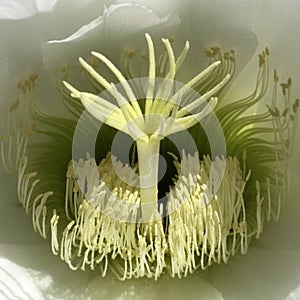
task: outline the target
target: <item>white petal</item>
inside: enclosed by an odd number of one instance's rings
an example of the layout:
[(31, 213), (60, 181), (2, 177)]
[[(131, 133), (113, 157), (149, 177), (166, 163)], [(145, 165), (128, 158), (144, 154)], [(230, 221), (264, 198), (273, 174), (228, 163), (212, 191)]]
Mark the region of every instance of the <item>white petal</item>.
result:
[(295, 145), (293, 155), (290, 162), (289, 167), (289, 178), (290, 182), (289, 187), (289, 196), (286, 205), (289, 209), (299, 212), (300, 212), (300, 200), (299, 202), (300, 188), (299, 182), (300, 174), (300, 161), (299, 157), (300, 149), (300, 129), (298, 125), (297, 138), (295, 141)]
[[(162, 277), (157, 281), (147, 279), (133, 280), (122, 282), (115, 282), (115, 280), (107, 278), (105, 285), (103, 279), (99, 278), (95, 279), (88, 285), (92, 295), (92, 299), (122, 299), (126, 300), (137, 299), (189, 299), (198, 299), (221, 300), (225, 298), (210, 284), (199, 276), (199, 274), (193, 274), (188, 277), (179, 279), (177, 278)], [(104, 287), (99, 289), (99, 286)], [(113, 282), (108, 283), (109, 280)], [(115, 284), (115, 288), (111, 288), (114, 286)]]
[[(189, 299), (197, 299), (202, 296), (206, 299), (217, 300), (223, 300), (222, 296), (210, 283), (203, 279), (197, 274), (193, 274), (186, 278), (178, 279), (179, 278), (170, 279), (169, 276), (163, 277), (158, 281), (150, 280), (146, 278), (137, 280), (134, 279), (123, 282), (118, 280), (115, 276), (110, 273), (104, 278), (98, 276), (96, 272), (87, 271), (83, 272), (78, 271), (74, 272), (68, 269), (67, 265), (61, 262), (58, 257), (54, 257), (50, 252), (47, 245), (16, 246), (6, 245), (0, 246), (0, 285), (6, 280), (5, 273), (10, 273), (12, 278), (9, 284), (9, 288), (15, 288), (19, 295), (23, 295), (32, 289), (31, 298), (20, 297), (20, 299), (29, 299), (33, 300), (48, 299), (132, 299), (181, 299), (185, 297)], [(8, 271), (2, 269), (9, 267)]]
[[(236, 51), (237, 61), (237, 73), (241, 70), (253, 55), (256, 49), (257, 45), (256, 37), (251, 28), (251, 14), (249, 1), (223, 1), (219, 0), (215, 1), (192, 1), (190, 0), (181, 5), (177, 5), (177, 9), (176, 13), (180, 17), (182, 25), (176, 34), (175, 41), (182, 44), (188, 39), (191, 45), (190, 52), (182, 69), (183, 76), (187, 77), (197, 73), (202, 68), (207, 66), (207, 60), (202, 51), (213, 46), (219, 46), (224, 52), (232, 49)], [(175, 4), (180, 1), (175, 1)]]
[(105, 11), (103, 15), (95, 19), (91, 22), (83, 26), (76, 32), (65, 39), (49, 41), (43, 45), (43, 56), (46, 64), (50, 65), (54, 62), (71, 62), (76, 60), (78, 56), (87, 56), (92, 50), (107, 54), (110, 58), (115, 57), (119, 58), (123, 50), (134, 51), (141, 47), (146, 50), (146, 45), (144, 35), (146, 31), (150, 33), (159, 33), (159, 36), (167, 34), (174, 31), (180, 21), (176, 16), (168, 15), (161, 18), (152, 11), (145, 7), (139, 5), (126, 3), (126, 4), (111, 5)]
[(4, 19), (15, 20), (26, 18), (31, 16), (39, 12), (47, 12), (52, 10), (58, 0), (5, 0), (0, 3), (0, 19)]
[[(58, 257), (53, 256), (47, 243), (42, 244), (44, 245), (37, 245), (33, 244), (24, 246), (16, 245), (0, 245), (0, 254), (2, 258), (2, 264), (0, 264), (1, 269), (6, 266), (11, 267), (7, 270), (11, 275), (12, 279), (8, 286), (12, 289), (16, 287), (16, 291), (25, 293), (27, 291), (31, 298), (20, 297), (16, 299), (28, 299), (32, 300), (47, 299), (75, 299), (87, 299), (88, 295), (86, 292), (86, 288), (90, 274), (89, 272), (72, 272), (67, 266), (67, 265), (61, 262)], [(0, 275), (1, 282), (5, 277)], [(32, 293), (29, 292), (32, 288)]]
[(259, 240), (253, 240), (252, 246), (258, 248), (266, 249), (271, 251), (275, 250), (283, 250), (288, 251), (295, 250), (300, 251), (300, 244), (299, 233), (298, 231), (300, 227), (300, 213), (293, 210), (287, 209), (283, 209), (281, 213), (279, 221), (275, 221), (267, 222), (265, 224), (263, 233)]
[[(299, 97), (300, 91), (300, 85), (296, 83), (299, 78), (300, 61), (299, 57), (300, 39), (298, 38), (300, 25), (299, 10), (300, 12), (300, 2), (295, 0), (285, 1), (276, 0), (274, 1), (262, 1), (258, 0), (251, 3), (253, 31), (257, 36), (259, 44), (260, 45), (255, 56), (244, 71), (242, 76), (236, 84), (235, 90), (239, 90), (236, 87), (240, 87), (240, 90), (247, 92), (253, 91), (254, 83), (252, 77), (249, 85), (249, 73), (254, 77), (257, 71), (257, 55), (267, 46), (270, 51), (270, 70), (276, 69), (279, 75), (280, 82), (286, 81), (291, 76), (293, 80), (292, 90), (293, 94), (293, 98)], [(231, 93), (232, 98), (236, 96), (241, 97), (241, 92), (237, 95)], [(264, 104), (259, 108), (265, 108)]]
[[(95, 0), (80, 1), (64, 0), (59, 0), (50, 12), (37, 13), (25, 19), (17, 20), (4, 20), (0, 18), (0, 59), (7, 58), (10, 70), (17, 69), (12, 76), (18, 75), (21, 76), (31, 70), (36, 71), (41, 62), (41, 43), (55, 38), (57, 39), (64, 38), (79, 28), (84, 23), (88, 23), (104, 10), (103, 1), (99, 2)], [(39, 1), (41, 8), (43, 3), (49, 3), (46, 1)], [(2, 9), (0, 0), (0, 12)], [(27, 3), (25, 0), (21, 3)], [(9, 0), (7, 3), (11, 3)]]
[(106, 0), (98, 1), (93, 0), (89, 0), (82, 2), (78, 1), (76, 2), (68, 0), (4, 0), (0, 2), (0, 19), (9, 20), (18, 20), (31, 17), (39, 13), (46, 13), (63, 8), (68, 9), (64, 11), (64, 15), (67, 15), (69, 11), (80, 7), (83, 11), (86, 7), (93, 5), (98, 5), (100, 11), (102, 6), (110, 1)]
[[(262, 1), (261, 5), (256, 10), (254, 21), (254, 27), (260, 43), (269, 47), (270, 48), (272, 61), (281, 76), (293, 76), (295, 80), (299, 77), (300, 62), (299, 57), (300, 40), (299, 38), (300, 19), (299, 15), (300, 7), (300, 2), (296, 0), (283, 1), (277, 0)], [(295, 84), (294, 89), (297, 88), (297, 92), (300, 93), (300, 86)]]
[(300, 281), (300, 270), (299, 266), (300, 256), (300, 251), (282, 251), (258, 249), (250, 248), (246, 255), (233, 257), (228, 264), (216, 265), (208, 269), (204, 275), (205, 278), (222, 293), (224, 298), (232, 300), (249, 299), (262, 299), (283, 300), (292, 291), (299, 287)]
[(296, 289), (289, 293), (288, 297), (284, 299), (287, 300), (296, 300), (300, 299), (300, 284), (299, 282), (299, 287), (296, 288)]
[(186, 6), (188, 1), (176, 0), (166, 0), (162, 1), (152, 0), (130, 0), (132, 1), (124, 0), (117, 0), (116, 3), (134, 3), (142, 5), (154, 11), (157, 15), (161, 16), (161, 17), (171, 13), (172, 14), (177, 14), (179, 10), (183, 8), (182, 7)]
[(26, 300), (39, 299), (45, 299), (29, 271), (25, 268), (18, 265), (12, 261), (2, 257), (0, 257), (0, 297), (3, 299), (22, 299)]

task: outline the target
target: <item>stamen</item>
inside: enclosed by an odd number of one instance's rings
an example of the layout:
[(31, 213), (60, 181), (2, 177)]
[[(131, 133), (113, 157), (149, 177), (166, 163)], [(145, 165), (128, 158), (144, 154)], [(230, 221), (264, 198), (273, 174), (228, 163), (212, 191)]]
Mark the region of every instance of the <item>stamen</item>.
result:
[[(204, 182), (207, 182), (211, 163), (209, 157), (204, 157), (204, 162), (201, 166), (200, 173), (194, 176), (190, 175), (188, 180), (184, 175), (180, 176), (174, 189), (170, 190), (168, 197), (168, 209), (178, 208), (169, 215), (169, 225), (165, 233), (161, 220), (141, 224), (121, 222), (110, 218), (96, 209), (103, 198), (92, 197), (99, 202), (92, 205), (84, 199), (80, 206), (77, 220), (70, 222), (64, 232), (59, 251), (62, 259), (71, 264), (73, 253), (78, 253), (81, 263), (76, 266), (72, 265), (74, 269), (80, 268), (84, 269), (87, 264), (93, 269), (100, 263), (104, 275), (108, 267), (112, 267), (121, 279), (144, 276), (158, 278), (166, 267), (166, 259), (170, 254), (171, 262), (172, 276), (186, 276), (196, 268), (198, 259), (203, 269), (214, 262), (226, 261), (232, 252), (236, 250), (237, 244), (229, 253), (227, 244), (231, 242), (230, 232), (233, 222), (243, 214), (243, 200), (242, 196), (245, 185), (237, 160), (229, 158), (226, 162), (225, 180), (211, 202), (204, 206), (200, 199), (206, 195)], [(58, 247), (57, 228), (59, 218), (55, 210), (51, 220), (52, 242), (52, 250), (54, 254), (58, 255)], [(109, 170), (113, 171), (109, 166), (111, 160), (109, 156), (98, 165), (100, 174)], [(184, 159), (179, 167), (194, 164), (197, 154)], [(118, 257), (124, 261), (123, 267), (109, 264), (109, 255), (114, 259)], [(235, 236), (240, 234), (243, 240), (244, 230), (238, 225), (235, 230)], [(120, 191), (124, 201), (128, 201), (134, 194), (129, 197)], [(123, 182), (114, 180), (115, 187)], [(105, 178), (113, 178), (116, 176), (111, 173)], [(132, 203), (137, 203), (138, 199), (136, 194)], [(76, 201), (71, 194), (68, 201)], [(75, 176), (69, 168), (68, 175)], [(223, 201), (225, 196), (230, 202)], [(214, 162), (224, 164), (221, 160)], [(80, 254), (84, 246), (84, 254)], [(247, 244), (242, 248), (246, 251)], [(97, 192), (100, 197), (102, 192)], [(76, 179), (72, 177), (74, 184)], [(68, 189), (65, 195), (69, 195)], [(139, 209), (138, 205), (133, 209)], [(87, 168), (85, 172), (90, 172)], [(94, 220), (88, 222), (84, 220)], [(107, 208), (111, 207), (109, 203)], [(76, 241), (80, 241), (79, 245)]]

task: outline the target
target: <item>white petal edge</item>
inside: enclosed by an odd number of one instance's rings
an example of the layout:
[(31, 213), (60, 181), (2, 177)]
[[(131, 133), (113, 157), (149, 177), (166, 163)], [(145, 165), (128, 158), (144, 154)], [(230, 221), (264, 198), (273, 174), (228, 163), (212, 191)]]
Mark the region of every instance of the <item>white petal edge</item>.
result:
[[(213, 300), (225, 300), (219, 291), (199, 274), (192, 274), (185, 278), (171, 278), (167, 276), (160, 277), (158, 281), (150, 280), (146, 278), (135, 280), (120, 281), (110, 273), (105, 277), (98, 276), (96, 272), (92, 272), (88, 270), (84, 272), (74, 272), (68, 269), (67, 265), (61, 262), (58, 258), (53, 256), (48, 250), (48, 244), (38, 246), (33, 244), (25, 246), (7, 245), (0, 246), (0, 288), (9, 276), (13, 277), (9, 283), (10, 290), (15, 288), (18, 293), (19, 299), (25, 300), (62, 299), (62, 300), (73, 299), (83, 300), (90, 299), (120, 299), (124, 300), (139, 299), (197, 299), (201, 298)], [(31, 297), (26, 297), (30, 288)], [(6, 296), (9, 296), (8, 291)]]
[(34, 15), (39, 12), (47, 12), (52, 11), (56, 4), (60, 0), (5, 0), (0, 3), (0, 19), (17, 20), (27, 18)]
[(258, 249), (250, 247), (247, 255), (232, 257), (228, 264), (215, 265), (206, 270), (203, 276), (206, 279), (222, 293), (224, 298), (232, 300), (249, 299), (262, 299), (283, 300), (293, 291), (299, 287), (300, 283), (300, 251), (280, 251), (268, 249)]
[(135, 51), (140, 54), (145, 50), (144, 35), (145, 32), (161, 37), (161, 35), (168, 36), (172, 34), (178, 27), (180, 20), (176, 15), (167, 15), (160, 17), (151, 10), (146, 7), (140, 5), (129, 3), (123, 4), (114, 4), (107, 7), (102, 15), (82, 27), (71, 35), (63, 39), (54, 39), (47, 42), (42, 45), (42, 50), (43, 60), (46, 68), (53, 68), (53, 65), (65, 65), (71, 63), (77, 62), (77, 58), (80, 56), (86, 57), (93, 50), (105, 54), (109, 54), (109, 58), (114, 57), (114, 61), (118, 60), (122, 54), (122, 50)]
[[(74, 41), (80, 39), (84, 37), (84, 35), (88, 34), (95, 30), (108, 30), (114, 28), (98, 28), (102, 26), (104, 27), (104, 23), (110, 22), (110, 19), (115, 17), (114, 14), (118, 14), (127, 8), (132, 9), (137, 9), (144, 10), (149, 13), (148, 19), (141, 23), (136, 22), (135, 27), (130, 28), (132, 31), (139, 30), (166, 22), (170, 17), (170, 15), (167, 15), (161, 18), (154, 14), (153, 11), (144, 6), (133, 3), (123, 3), (121, 4), (115, 4), (110, 6), (104, 10), (104, 14), (91, 22), (91, 23), (84, 25), (77, 31), (68, 37), (64, 39), (60, 40), (53, 40), (48, 42), (48, 44), (59, 43), (64, 43)], [(130, 17), (124, 13), (124, 18), (125, 20)], [(113, 29), (111, 32), (112, 35), (114, 34)], [(110, 32), (106, 32), (109, 36)], [(121, 18), (118, 20), (121, 21)], [(117, 26), (117, 24), (114, 25)]]
[(29, 271), (25, 268), (20, 266), (15, 263), (4, 257), (0, 257), (0, 298), (5, 299), (16, 299), (29, 300), (38, 299), (42, 300), (45, 299), (42, 293), (38, 287), (35, 283)]
[(300, 298), (300, 284), (299, 282), (299, 287), (297, 288), (291, 292), (289, 294), (285, 299), (286, 300), (299, 300)]

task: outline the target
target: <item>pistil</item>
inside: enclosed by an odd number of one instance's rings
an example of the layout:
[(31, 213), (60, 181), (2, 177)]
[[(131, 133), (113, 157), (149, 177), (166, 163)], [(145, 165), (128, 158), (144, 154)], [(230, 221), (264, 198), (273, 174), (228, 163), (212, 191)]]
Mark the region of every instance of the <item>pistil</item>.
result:
[(146, 33), (149, 55), (149, 70), (147, 88), (144, 99), (146, 107), (143, 111), (134, 92), (125, 77), (109, 59), (100, 53), (92, 52), (92, 55), (104, 63), (120, 82), (121, 87), (125, 92), (124, 96), (115, 84), (109, 82), (97, 72), (94, 68), (81, 58), (78, 59), (83, 68), (101, 85), (113, 96), (117, 104), (113, 104), (99, 96), (79, 91), (64, 80), (64, 85), (71, 93), (72, 97), (80, 99), (82, 103), (95, 118), (129, 135), (136, 141), (137, 148), (140, 184), (140, 192), (143, 218), (148, 221), (158, 214), (157, 207), (158, 194), (157, 195), (160, 141), (167, 136), (188, 129), (212, 112), (217, 103), (217, 97), (213, 97), (228, 83), (231, 74), (226, 75), (203, 95), (192, 101), (182, 101), (186, 93), (193, 87), (210, 75), (220, 65), (221, 61), (216, 61), (180, 88), (177, 92), (173, 93), (175, 75), (183, 62), (189, 48), (188, 41), (176, 61), (170, 41), (166, 39), (162, 39), (168, 59), (169, 69), (160, 85), (156, 81), (155, 51), (150, 35)]
[(157, 186), (158, 180), (159, 156), (160, 143), (160, 139), (156, 138), (152, 139), (150, 138), (148, 142), (141, 140), (137, 140), (138, 167), (139, 169), (139, 180), (141, 200), (142, 212), (143, 221), (150, 221), (157, 218), (158, 213), (157, 209), (158, 195), (158, 190)]

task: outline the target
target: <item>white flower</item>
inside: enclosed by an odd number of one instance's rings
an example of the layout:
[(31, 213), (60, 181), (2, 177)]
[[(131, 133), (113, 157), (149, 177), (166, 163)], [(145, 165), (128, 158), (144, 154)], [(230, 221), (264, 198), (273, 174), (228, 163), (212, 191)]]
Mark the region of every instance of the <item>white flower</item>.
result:
[[(61, 30), (59, 24), (53, 28), (46, 26), (55, 22), (55, 16), (59, 15), (59, 6), (63, 7), (62, 1), (55, 5), (38, 4), (25, 6), (18, 3), (16, 13), (4, 5), (2, 17), (17, 21), (3, 21), (3, 28), (16, 25), (18, 32), (23, 25), (25, 35), (31, 30), (32, 39), (27, 38), (20, 51), (26, 62), (12, 51), (10, 40), (21, 39), (22, 34), (18, 35), (12, 31), (12, 35), (3, 36), (5, 46), (1, 48), (1, 69), (9, 71), (2, 81), (2, 88), (6, 79), (9, 84), (2, 92), (5, 97), (9, 96), (9, 86), (20, 71), (15, 67), (37, 69), (41, 64), (41, 57), (48, 70), (57, 77), (57, 69), (64, 67), (61, 78), (73, 83), (70, 76), (75, 67), (70, 64), (79, 56), (86, 57), (91, 50), (100, 51), (111, 58), (114, 64), (118, 65), (118, 52), (121, 46), (126, 54), (125, 66), (129, 61), (134, 70), (145, 69), (137, 58), (131, 58), (132, 53), (143, 53), (143, 33), (148, 32), (153, 36), (155, 46), (159, 37), (175, 33), (175, 43), (189, 39), (191, 46), (191, 60), (187, 59), (187, 66), (178, 77), (184, 82), (200, 71), (200, 61), (205, 61), (200, 54), (196, 55), (196, 50), (218, 44), (226, 49), (237, 49), (236, 61), (246, 63), (253, 53), (256, 45), (255, 37), (247, 27), (243, 10), (253, 8), (255, 12), (259, 9), (263, 17), (252, 16), (258, 29), (257, 34), (260, 42), (274, 31), (266, 33), (264, 17), (270, 19), (269, 10), (277, 12), (277, 6), (268, 7), (268, 3), (263, 2), (258, 6), (244, 2), (235, 2), (229, 6), (219, 1), (209, 4), (198, 1), (185, 4), (175, 3), (169, 11), (169, 6), (160, 4), (156, 1), (138, 1), (110, 6), (105, 10), (102, 18), (97, 17), (103, 7), (91, 1), (83, 7), (72, 5), (70, 14), (79, 15), (76, 11), (78, 7), (81, 16), (77, 24), (72, 17), (64, 22), (66, 26)], [(116, 283), (114, 277), (98, 278), (89, 271), (77, 274), (71, 272), (49, 254), (48, 245), (27, 245), (33, 241), (39, 241), (35, 236), (31, 236), (29, 226), (25, 233), (30, 237), (25, 245), (19, 245), (24, 231), (23, 226), (26, 219), (17, 208), (12, 209), (8, 201), (0, 201), (5, 210), (10, 226), (3, 238), (0, 278), (2, 295), (24, 299), (38, 299), (50, 297), (65, 299), (75, 294), (79, 298), (131, 298), (141, 293), (145, 293), (146, 297), (165, 293), (167, 297), (190, 294), (202, 293), (213, 299), (238, 299), (256, 297), (276, 299), (284, 299), (289, 292), (291, 297), (298, 284), (299, 273), (291, 273), (291, 268), (297, 261), (297, 252), (290, 251), (299, 246), (290, 239), (286, 243), (283, 233), (281, 245), (267, 234), (252, 247), (247, 255), (233, 260), (229, 265), (213, 266), (201, 275), (196, 273), (182, 280), (163, 278), (156, 283), (149, 281), (128, 281), (123, 284), (118, 282), (118, 290), (112, 285)], [(27, 166), (24, 160), (19, 169), (19, 186), (19, 196), (25, 205), (33, 205), (35, 229), (44, 235), (45, 211), (42, 204), (52, 193), (47, 194), (41, 202), (37, 201), (29, 202), (30, 185), (35, 181), (35, 173), (27, 180), (22, 172)], [(136, 139), (150, 132), (141, 124), (136, 124), (135, 130), (126, 126), (129, 119), (122, 119), (129, 110), (120, 103), (112, 109), (120, 120), (121, 128)], [(288, 213), (284, 211), (282, 221), (266, 228), (271, 231), (278, 227), (278, 232), (295, 232), (293, 222), (297, 223), (297, 212)], [(241, 74), (238, 84), (234, 82), (224, 100), (227, 104), (239, 88), (249, 84), (249, 75), (246, 68)], [(149, 131), (159, 137), (163, 127), (167, 126), (169, 114), (162, 119), (160, 114)], [(19, 90), (28, 93), (36, 84), (35, 73), (26, 81), (20, 80)], [(284, 63), (279, 63), (279, 72), (294, 72), (288, 56)], [(290, 23), (284, 18), (277, 30), (280, 37), (290, 42), (289, 35), (280, 35), (281, 27), (286, 28)], [(270, 43), (271, 53), (275, 53), (274, 65), (281, 60), (276, 54), (281, 47), (277, 44), (272, 49), (272, 41), (279, 40), (275, 37)], [(15, 112), (20, 101), (2, 101), (2, 107), (9, 103), (11, 111)], [(17, 138), (17, 150), (23, 151), (27, 136)], [(34, 15), (36, 10), (47, 11), (52, 8), (53, 12), (47, 14), (39, 21), (40, 14)], [(51, 177), (49, 182), (63, 188), (65, 183)], [(80, 92), (67, 85), (72, 90), (73, 96), (80, 97), (84, 104), (85, 99)], [(55, 230), (61, 210), (52, 219), (52, 229)], [(286, 9), (291, 13), (295, 10), (293, 1), (279, 11)], [(285, 53), (291, 57), (297, 57), (292, 45)], [(105, 45), (95, 48), (96, 33)], [(41, 104), (41, 110), (46, 107), (48, 113), (51, 97)], [(93, 18), (97, 18), (68, 38), (67, 36), (84, 24), (90, 22)], [(172, 50), (168, 40), (164, 40), (170, 59)], [(35, 124), (29, 124), (25, 133), (31, 133), (35, 128)], [(53, 91), (46, 86), (42, 91), (42, 96)], [(54, 107), (50, 110), (57, 115), (61, 112), (61, 108)], [(178, 104), (182, 97), (180, 93), (171, 105)], [(114, 98), (117, 94), (117, 87), (110, 85)], [(270, 105), (270, 111), (276, 118), (277, 110)], [(13, 152), (4, 150), (4, 161), (11, 160), (5, 154)], [(55, 253), (58, 249), (56, 242), (52, 240), (52, 246)], [(54, 40), (42, 45), (42, 57), (40, 53), (40, 42)], [(261, 185), (257, 184), (254, 194), (259, 194)], [(20, 223), (15, 221), (15, 209), (19, 215)], [(287, 94), (290, 88), (289, 82), (283, 88)], [(48, 36), (44, 38), (44, 28), (48, 28)], [(151, 53), (151, 40), (148, 36), (148, 47)], [(78, 89), (78, 79), (74, 77), (75, 85)], [(275, 270), (270, 274), (268, 273), (272, 265)], [(4, 199), (12, 199), (10, 192)], [(226, 78), (227, 71), (218, 79)], [(84, 68), (89, 69), (88, 65), (82, 61)], [(25, 21), (22, 17), (34, 16)], [(287, 281), (283, 284), (279, 281), (283, 278)], [(273, 280), (279, 290), (273, 288)], [(231, 14), (232, 7), (238, 11)], [(0, 112), (7, 115), (3, 107)], [(68, 255), (61, 254), (67, 261)], [(261, 234), (259, 226), (256, 235)], [(300, 61), (293, 61), (294, 66)], [(238, 73), (243, 69), (238, 66)], [(111, 125), (115, 124), (104, 118)], [(106, 58), (97, 54), (102, 60)], [(62, 119), (51, 119), (56, 122)], [(9, 143), (4, 145), (13, 148)], [(153, 9), (151, 12), (145, 5)], [(101, 99), (99, 105), (105, 103)], [(95, 279), (89, 281), (89, 276)], [(62, 279), (63, 285), (58, 284)], [(3, 184), (7, 178), (3, 177)], [(7, 241), (13, 245), (7, 245)], [(70, 70), (69, 74), (64, 72)]]

